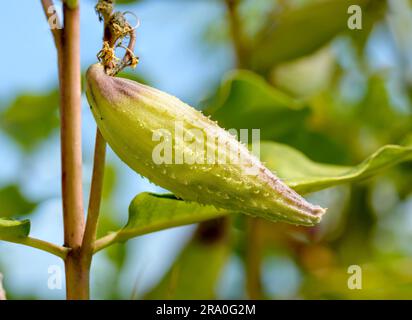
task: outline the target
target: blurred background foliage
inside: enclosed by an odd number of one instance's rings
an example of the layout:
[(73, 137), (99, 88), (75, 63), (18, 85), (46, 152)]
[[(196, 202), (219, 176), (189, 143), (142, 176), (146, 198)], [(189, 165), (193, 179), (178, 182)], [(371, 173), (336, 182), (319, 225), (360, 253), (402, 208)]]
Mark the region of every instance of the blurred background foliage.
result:
[[(201, 70), (172, 56), (167, 43), (157, 41), (169, 36), (165, 30), (183, 24), (178, 18), (154, 21), (150, 37), (143, 38), (144, 28), (150, 17), (139, 14), (152, 7), (161, 7), (162, 0), (118, 0), (119, 8), (135, 12), (143, 25), (137, 31), (138, 41), (152, 41), (158, 45), (137, 53), (142, 59), (136, 71), (129, 71), (124, 75), (167, 90), (166, 79), (183, 84), (172, 92), (202, 109), (225, 128), (260, 128), (263, 141), (286, 144), (294, 149), (279, 149), (275, 155), (288, 155), (287, 160), (298, 169), (308, 164), (299, 155), (328, 166), (320, 167), (309, 165), (312, 176), (320, 168), (352, 168), (386, 144), (410, 146), (412, 122), (412, 4), (407, 0), (179, 0), (167, 1), (167, 8), (185, 9), (182, 39), (172, 38), (172, 42), (192, 41), (192, 47), (203, 53), (205, 64)], [(249, 218), (234, 214), (227, 218), (208, 221), (166, 237), (154, 234), (129, 243), (118, 243), (97, 255), (93, 268), (93, 296), (97, 298), (130, 299), (204, 298), (325, 299), (412, 299), (412, 293), (412, 179), (412, 162), (405, 161), (368, 180), (338, 186), (309, 194), (308, 198), (330, 209), (319, 226), (307, 228)], [(0, 102), (0, 137), (20, 153), (20, 160), (9, 160), (7, 155), (1, 157), (1, 162), (16, 161), (20, 175), (0, 181), (0, 216), (17, 218), (32, 215), (33, 224), (44, 224), (45, 203), (52, 198), (59, 200), (58, 181), (46, 188), (27, 178), (32, 171), (46, 172), (53, 169), (29, 164), (35, 162), (38, 153), (54, 154), (52, 161), (58, 161), (58, 96), (55, 83), (46, 90), (19, 93)], [(110, 153), (105, 174), (103, 206), (99, 226), (99, 237), (121, 228), (126, 222), (128, 201), (140, 191), (160, 191), (131, 173)], [(13, 281), (13, 266), (24, 258), (11, 260), (6, 255), (17, 246), (0, 244), (0, 268), (10, 298), (54, 298), (56, 292), (26, 289)], [(171, 66), (180, 61), (173, 73), (166, 69), (157, 73), (143, 66), (160, 47)], [(83, 129), (86, 136), (85, 157), (85, 190), (90, 185), (93, 123), (85, 121), (92, 129)], [(362, 30), (350, 30), (347, 25), (349, 6), (356, 3), (362, 7)], [(350, 265), (361, 265), (363, 290), (350, 290), (347, 285)], [(32, 274), (30, 281), (44, 287), (48, 271), (42, 275)], [(199, 24), (193, 9), (202, 2), (201, 13), (209, 18)], [(162, 266), (148, 284), (144, 280), (152, 265)], [(143, 267), (136, 268), (136, 252), (140, 249), (139, 261), (152, 260)], [(87, 23), (100, 32), (101, 25), (89, 15)], [(281, 177), (298, 176), (299, 171), (290, 170), (284, 176), (279, 169)], [(198, 31), (193, 37), (184, 37), (190, 27)], [(84, 7), (91, 11), (95, 2), (84, 0)], [(193, 53), (177, 48), (183, 59)], [(88, 61), (92, 64), (96, 51), (88, 51)], [(196, 70), (187, 80), (186, 68)], [(34, 251), (31, 263), (36, 264), (36, 256)], [(390, 164), (401, 161), (394, 156)], [(268, 157), (268, 165), (277, 159)], [(271, 153), (266, 148), (261, 155)], [(158, 62), (152, 61), (154, 71)], [(125, 202), (122, 193), (129, 195)], [(149, 258), (152, 249), (156, 256)], [(46, 216), (56, 218), (57, 213)]]

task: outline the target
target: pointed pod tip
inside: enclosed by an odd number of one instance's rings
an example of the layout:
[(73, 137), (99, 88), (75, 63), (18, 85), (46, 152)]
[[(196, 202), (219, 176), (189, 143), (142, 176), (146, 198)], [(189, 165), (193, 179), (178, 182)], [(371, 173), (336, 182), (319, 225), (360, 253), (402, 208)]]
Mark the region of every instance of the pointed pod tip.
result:
[(328, 208), (323, 208), (319, 206), (315, 206), (313, 210), (313, 215), (321, 217), (322, 216), (326, 213), (327, 209)]
[(326, 212), (328, 210), (317, 205), (311, 205), (310, 208), (307, 208), (303, 210), (299, 210), (300, 214), (299, 216), (291, 217), (290, 218), (293, 222), (291, 223), (297, 223), (298, 225), (309, 226), (313, 226), (321, 222), (322, 218), (322, 217)]
[(323, 208), (319, 206), (314, 206), (314, 207), (311, 213), (311, 220), (313, 221), (313, 225), (317, 224), (318, 223), (322, 220), (323, 215), (326, 213), (327, 209), (328, 208)]
[(317, 205), (313, 206), (309, 213), (309, 218), (313, 224), (314, 225), (320, 222), (322, 218), (322, 216), (326, 213), (327, 209), (328, 208), (323, 208)]

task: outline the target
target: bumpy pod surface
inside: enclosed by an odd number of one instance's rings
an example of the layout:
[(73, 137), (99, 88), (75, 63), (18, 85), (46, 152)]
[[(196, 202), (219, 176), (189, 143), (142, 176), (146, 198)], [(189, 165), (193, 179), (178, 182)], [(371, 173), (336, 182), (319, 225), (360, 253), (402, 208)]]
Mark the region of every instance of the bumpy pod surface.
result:
[[(279, 220), (302, 225), (312, 225), (319, 222), (326, 209), (313, 205), (287, 186), (269, 170), (233, 136), (201, 113), (173, 96), (148, 86), (130, 80), (108, 76), (100, 64), (94, 64), (87, 70), (87, 97), (97, 124), (103, 136), (117, 155), (130, 167), (156, 184), (171, 191), (179, 198), (260, 217), (275, 221)], [(162, 143), (169, 142), (172, 147), (173, 161), (161, 163), (154, 160), (154, 150), (159, 147), (159, 139), (153, 139), (163, 131)], [(198, 161), (199, 149), (194, 148), (188, 141), (188, 136), (195, 142), (204, 142), (208, 157), (206, 161)], [(231, 159), (235, 155), (243, 161), (217, 162), (212, 159)], [(187, 155), (194, 156), (195, 160), (189, 161), (184, 161)], [(202, 132), (202, 137), (192, 132)], [(183, 162), (177, 160), (184, 154)]]

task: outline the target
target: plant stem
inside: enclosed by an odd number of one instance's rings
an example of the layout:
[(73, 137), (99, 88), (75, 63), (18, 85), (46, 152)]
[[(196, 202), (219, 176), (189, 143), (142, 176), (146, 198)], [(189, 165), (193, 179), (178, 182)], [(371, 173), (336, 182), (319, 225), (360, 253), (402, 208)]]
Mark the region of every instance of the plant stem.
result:
[(94, 253), (96, 253), (102, 250), (116, 242), (118, 239), (118, 233), (116, 232), (112, 232), (114, 233), (110, 233), (97, 240), (96, 241), (94, 247)]
[[(64, 246), (71, 249), (65, 253), (66, 284), (66, 293), (67, 299), (88, 299), (88, 270), (81, 264), (80, 253), (84, 228), (84, 220), (82, 186), (81, 120), (81, 82), (80, 59), (80, 11), (78, 1), (72, 0), (64, 0), (63, 4), (64, 26), (63, 30), (51, 29), (57, 51), (58, 59), (60, 99), (61, 133), (61, 160), (62, 172), (61, 176), (64, 230)], [(53, 0), (40, 0), (47, 19), (51, 17), (49, 9), (53, 4)]]
[(60, 72), (59, 76), (60, 82), (61, 131), (62, 186), (64, 230), (64, 244), (71, 249), (65, 260), (66, 278), (66, 291), (67, 299), (88, 299), (88, 282), (87, 272), (80, 262), (80, 250), (82, 242), (84, 226), (84, 220), (82, 186), (82, 164), (81, 141), (81, 83), (80, 60), (80, 11), (79, 6), (69, 6), (65, 1), (63, 5), (64, 25), (62, 36), (62, 48), (60, 56)]
[(236, 66), (239, 68), (245, 68), (247, 65), (247, 60), (246, 47), (244, 41), (245, 40), (244, 35), (242, 31), (239, 14), (238, 9), (239, 11), (239, 0), (225, 0), (225, 2), (227, 9), (229, 23), (229, 27), (236, 58)]
[(5, 241), (24, 245), (28, 246), (44, 251), (48, 252), (54, 255), (63, 259), (64, 260), (70, 250), (69, 248), (63, 247), (49, 242), (34, 238), (28, 237), (24, 237), (26, 238), (3, 239), (1, 240)]
[(259, 234), (260, 229), (259, 226), (261, 222), (258, 218), (249, 218), (248, 216), (247, 220), (247, 229), (246, 233), (247, 237), (246, 254), (246, 285), (247, 293), (249, 298), (254, 300), (262, 298), (261, 277), (261, 273), (262, 241), (260, 241), (261, 238)]
[[(81, 263), (88, 279), (87, 283), (89, 283), (90, 273), (90, 268), (94, 251), (94, 246), (96, 238), (96, 234), (100, 209), (101, 200), (103, 185), (105, 161), (106, 147), (106, 143), (99, 130), (97, 128), (96, 135), (94, 157), (94, 163), (88, 210), (86, 225), (81, 248), (80, 255)], [(89, 286), (87, 289), (89, 294)]]

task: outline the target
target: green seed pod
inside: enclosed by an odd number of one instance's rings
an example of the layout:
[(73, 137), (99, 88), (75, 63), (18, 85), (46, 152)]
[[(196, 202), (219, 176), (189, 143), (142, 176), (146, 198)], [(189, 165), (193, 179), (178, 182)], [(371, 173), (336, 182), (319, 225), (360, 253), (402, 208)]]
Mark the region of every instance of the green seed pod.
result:
[[(87, 97), (98, 126), (103, 136), (117, 155), (130, 167), (156, 184), (171, 191), (178, 197), (188, 201), (194, 201), (204, 204), (261, 217), (276, 221), (280, 220), (296, 224), (311, 225), (320, 221), (325, 209), (311, 204), (287, 186), (269, 170), (234, 137), (200, 112), (172, 96), (156, 89), (130, 80), (107, 76), (101, 64), (94, 64), (87, 70)], [(242, 161), (230, 161), (234, 159)]]

